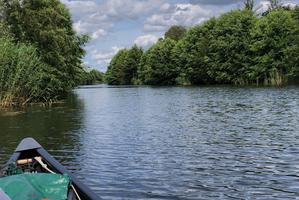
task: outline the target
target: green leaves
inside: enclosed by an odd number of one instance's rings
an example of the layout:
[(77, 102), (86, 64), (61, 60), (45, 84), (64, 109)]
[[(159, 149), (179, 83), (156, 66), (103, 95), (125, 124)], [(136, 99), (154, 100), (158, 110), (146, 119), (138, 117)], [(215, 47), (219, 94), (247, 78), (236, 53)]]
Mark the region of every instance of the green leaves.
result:
[(81, 58), (84, 56), (85, 52), (82, 47), (86, 41), (86, 36), (77, 36), (72, 28), (72, 23), (70, 14), (67, 8), (57, 0), (47, 1), (49, 0), (26, 0), (22, 1), (13, 0), (6, 2), (5, 18), (10, 27), (10, 31), (14, 34), (17, 41), (26, 42), (33, 44), (37, 47), (38, 52), (44, 62), (48, 65), (60, 71), (62, 76), (57, 78), (63, 82), (65, 92), (75, 85), (74, 79), (78, 76), (76, 68), (82, 68)]
[(91, 85), (97, 83), (102, 83), (104, 80), (104, 74), (101, 72), (97, 70), (94, 69), (90, 71), (89, 72), (84, 70), (85, 71), (81, 73), (80, 82), (80, 84), (89, 85)]
[(178, 25), (170, 27), (168, 31), (165, 34), (165, 38), (174, 39), (172, 40), (178, 41), (183, 38), (186, 32), (186, 28), (182, 26), (176, 26)]
[(0, 58), (0, 104), (18, 104), (23, 103), (27, 101), (33, 102), (55, 100), (55, 94), (60, 90), (56, 79), (51, 77), (50, 68), (42, 62), (40, 57), (37, 54), (37, 50), (33, 46), (25, 44), (20, 43), (16, 44), (10, 39), (0, 37), (0, 53), (1, 51)]
[(180, 70), (180, 76), (183, 76), (185, 80), (182, 84), (189, 84), (187, 83), (196, 84), (206, 84), (214, 82), (208, 73), (210, 56), (209, 58), (209, 51), (211, 43), (210, 42), (212, 38), (212, 32), (214, 29), (217, 21), (213, 18), (206, 22), (202, 25), (193, 27), (188, 31), (183, 39), (177, 43), (173, 51), (173, 58), (174, 62)]
[(142, 49), (136, 46), (134, 46), (130, 49), (123, 49), (118, 52), (111, 61), (106, 74), (106, 80), (108, 84), (117, 85), (130, 85), (134, 83), (137, 79), (137, 69), (140, 62), (141, 57), (143, 53)]
[[(1, 2), (0, 9), (2, 24), (0, 22), (0, 36), (7, 35), (15, 42), (15, 46), (10, 39), (9, 45), (12, 53), (18, 53), (16, 58), (12, 55), (7, 54), (4, 60), (17, 59), (7, 64), (0, 64), (3, 73), (12, 78), (5, 81), (10, 84), (12, 89), (3, 89), (0, 98), (3, 98), (5, 92), (16, 95), (20, 99), (24, 98), (30, 95), (30, 102), (41, 101), (51, 101), (54, 99), (61, 98), (67, 92), (81, 81), (80, 77), (84, 72), (81, 58), (86, 54), (82, 47), (88, 40), (88, 36), (78, 36), (73, 30), (71, 17), (67, 8), (58, 0), (6, 0)], [(23, 75), (26, 85), (18, 81)], [(24, 67), (28, 61), (28, 70)], [(26, 92), (18, 93), (19, 89)], [(1, 40), (4, 44), (8, 41)], [(5, 68), (9, 65), (11, 69)], [(33, 58), (29, 61), (27, 58)], [(14, 62), (18, 62), (17, 66)]]
[(282, 82), (277, 85), (284, 84), (287, 80), (292, 67), (290, 64), (290, 60), (298, 57), (298, 55), (293, 58), (289, 56), (297, 44), (294, 42), (296, 37), (295, 30), (296, 32), (295, 22), (290, 12), (283, 9), (276, 9), (264, 17), (259, 20), (255, 25), (251, 33), (252, 38), (252, 42), (250, 46), (253, 56), (252, 70), (255, 71), (255, 76), (254, 78), (265, 84), (269, 85), (269, 84), (273, 85), (273, 80), (277, 75), (273, 76), (274, 72), (279, 74), (279, 80)]
[(176, 44), (174, 40), (170, 39), (161, 40), (147, 51), (144, 54), (141, 59), (141, 63), (138, 70), (138, 77), (142, 84), (159, 85), (173, 85), (176, 83), (176, 79), (179, 73), (178, 67), (173, 63), (172, 56), (172, 52)]

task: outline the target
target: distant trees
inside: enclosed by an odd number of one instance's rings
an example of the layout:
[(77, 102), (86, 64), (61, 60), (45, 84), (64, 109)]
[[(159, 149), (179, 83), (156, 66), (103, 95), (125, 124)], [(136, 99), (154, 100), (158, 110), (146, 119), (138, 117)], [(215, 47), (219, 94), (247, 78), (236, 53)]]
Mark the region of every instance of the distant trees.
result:
[(185, 27), (176, 25), (175, 25), (171, 27), (170, 27), (168, 31), (165, 34), (165, 38), (169, 38), (173, 40), (177, 41), (181, 39), (182, 39), (186, 32), (187, 31)]
[[(173, 26), (165, 33), (165, 37), (144, 52), (138, 65), (137, 78), (136, 84), (161, 85), (189, 85), (208, 84), (265, 85), (282, 85), (292, 81), (299, 81), (299, 7), (293, 8), (283, 7), (280, 1), (271, 1), (271, 6), (267, 12), (262, 15), (257, 15), (254, 11), (254, 0), (246, 0), (244, 10), (237, 9), (224, 14), (217, 18), (212, 18), (202, 24), (189, 28), (185, 33), (183, 27)], [(122, 49), (112, 60), (110, 66), (115, 65), (115, 59), (118, 58), (117, 68), (109, 68), (108, 73), (112, 74), (119, 69), (125, 68), (125, 63), (119, 57), (124, 53)], [(115, 74), (122, 74), (122, 70)]]
[(208, 73), (216, 82), (221, 83), (246, 84), (249, 82), (246, 76), (247, 71), (250, 64), (250, 50), (249, 46), (251, 42), (250, 39), (250, 35), (252, 28), (256, 22), (256, 18), (252, 11), (246, 9), (244, 10), (238, 10), (232, 11), (221, 16), (217, 19), (214, 28), (210, 33), (212, 36), (210, 40), (209, 51), (208, 59), (209, 58), (208, 64), (209, 66)]
[(253, 62), (250, 69), (250, 76), (255, 78), (257, 82), (260, 82), (266, 85), (280, 85), (287, 82), (288, 77), (294, 66), (290, 65), (289, 60), (293, 60), (295, 58), (288, 56), (293, 54), (297, 59), (298, 55), (294, 55), (292, 52), (296, 44), (294, 39), (296, 38), (295, 33), (296, 31), (295, 22), (292, 16), (291, 12), (287, 11), (283, 9), (278, 9), (271, 12), (267, 15), (259, 20), (255, 25), (251, 33), (252, 37), (251, 49), (253, 57), (252, 58)]
[(106, 80), (108, 84), (117, 85), (129, 85), (135, 83), (133, 82), (137, 80), (137, 69), (140, 62), (141, 57), (143, 54), (143, 50), (135, 45), (130, 49), (123, 49), (118, 52), (113, 58), (108, 67), (108, 69), (106, 75)]
[(81, 75), (81, 79), (80, 84), (85, 85), (90, 85), (98, 83), (100, 83), (104, 82), (104, 73), (101, 72), (97, 70), (94, 69), (89, 71), (85, 70)]
[(167, 38), (160, 41), (149, 49), (149, 50), (145, 52), (141, 59), (141, 61), (138, 70), (138, 77), (141, 84), (156, 85), (174, 85), (179, 72), (178, 66), (174, 64), (172, 58), (172, 52), (176, 44), (174, 40)]
[(295, 29), (293, 35), (293, 40), (291, 48), (289, 48), (287, 60), (288, 61), (287, 63), (291, 70), (290, 75), (291, 82), (292, 81), (294, 81), (299, 83), (299, 42), (299, 8), (298, 6), (293, 10), (292, 15), (293, 19), (294, 17), (295, 25)]
[(127, 49), (123, 49), (117, 52), (117, 53), (112, 59), (108, 67), (106, 74), (106, 80), (108, 84), (114, 85), (118, 85), (122, 84), (124, 64), (125, 62), (125, 58), (127, 54)]
[(135, 45), (130, 49), (128, 50), (127, 55), (125, 59), (124, 65), (123, 72), (122, 84), (129, 85), (134, 83), (137, 79), (137, 72), (140, 61), (143, 54), (143, 50)]
[(180, 70), (180, 74), (178, 78), (178, 84), (207, 84), (214, 83), (214, 79), (209, 75), (210, 61), (210, 56), (211, 52), (209, 47), (211, 46), (211, 40), (213, 39), (212, 30), (214, 30), (217, 22), (215, 18), (212, 18), (202, 25), (198, 25), (189, 29), (186, 35), (182, 40), (178, 42), (174, 49), (173, 60)]

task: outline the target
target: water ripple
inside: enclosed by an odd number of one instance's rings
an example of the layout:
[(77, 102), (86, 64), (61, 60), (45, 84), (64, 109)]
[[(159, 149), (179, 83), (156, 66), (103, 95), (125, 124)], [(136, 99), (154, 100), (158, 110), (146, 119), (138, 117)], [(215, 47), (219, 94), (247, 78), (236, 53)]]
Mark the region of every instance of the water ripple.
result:
[(294, 199), (299, 197), (299, 87), (275, 88), (200, 87), (180, 88), (121, 87), (109, 88), (101, 86), (89, 88), (78, 88), (75, 92), (76, 96), (71, 98), (63, 106), (51, 108), (35, 108), (21, 115), (6, 117), (0, 116), (0, 122), (3, 139), (0, 150), (1, 162), (6, 159), (20, 138), (29, 135), (35, 137), (58, 159), (101, 196), (105, 199), (242, 199)]

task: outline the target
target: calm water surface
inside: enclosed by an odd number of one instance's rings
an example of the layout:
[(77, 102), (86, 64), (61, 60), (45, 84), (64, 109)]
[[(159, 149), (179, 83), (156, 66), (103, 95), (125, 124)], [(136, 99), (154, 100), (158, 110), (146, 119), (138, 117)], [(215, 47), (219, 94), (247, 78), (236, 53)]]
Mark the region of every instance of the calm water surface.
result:
[(53, 155), (100, 195), (105, 199), (258, 199), (299, 199), (299, 87), (275, 88), (239, 88), (229, 87), (159, 88), (142, 87), (136, 88), (109, 88), (105, 86), (97, 86), (76, 89), (66, 102), (46, 108), (38, 106), (31, 107), (21, 111), (0, 111), (0, 162), (4, 163), (21, 139), (28, 136), (34, 137)]

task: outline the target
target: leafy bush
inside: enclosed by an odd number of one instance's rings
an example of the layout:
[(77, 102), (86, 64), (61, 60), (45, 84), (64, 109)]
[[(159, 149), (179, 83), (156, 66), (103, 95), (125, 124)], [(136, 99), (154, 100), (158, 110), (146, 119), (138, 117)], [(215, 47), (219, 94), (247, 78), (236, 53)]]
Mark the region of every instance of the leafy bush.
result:
[(2, 104), (10, 104), (34, 102), (49, 102), (61, 98), (76, 85), (80, 83), (83, 71), (81, 58), (84, 56), (85, 52), (82, 46), (87, 42), (88, 37), (84, 35), (80, 36), (73, 30), (71, 16), (68, 9), (58, 0), (26, 0), (18, 1), (0, 1), (0, 53), (1, 51), (0, 59), (1, 83), (0, 85), (1, 99)]
[(43, 63), (37, 53), (37, 49), (30, 45), (19, 43), (15, 44), (10, 38), (2, 37), (0, 40), (0, 100), (1, 105), (22, 104), (40, 101), (45, 102), (55, 100), (56, 96), (54, 94), (60, 93), (61, 87), (60, 82), (48, 66)]

